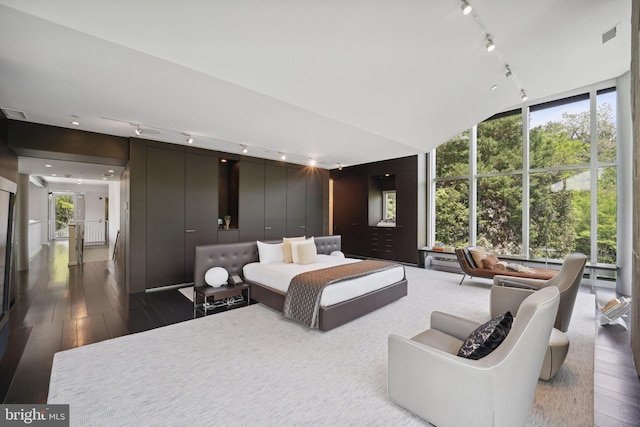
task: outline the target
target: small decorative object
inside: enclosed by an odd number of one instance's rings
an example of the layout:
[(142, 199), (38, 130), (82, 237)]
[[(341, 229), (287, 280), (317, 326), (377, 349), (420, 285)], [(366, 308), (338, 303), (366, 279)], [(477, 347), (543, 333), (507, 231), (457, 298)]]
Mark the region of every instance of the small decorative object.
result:
[(213, 267), (206, 271), (204, 279), (206, 283), (210, 286), (215, 287), (219, 287), (226, 284), (229, 276), (227, 270), (221, 267)]
[(224, 228), (229, 230), (231, 221), (231, 217), (230, 215), (225, 215), (224, 217), (224, 221), (225, 225)]

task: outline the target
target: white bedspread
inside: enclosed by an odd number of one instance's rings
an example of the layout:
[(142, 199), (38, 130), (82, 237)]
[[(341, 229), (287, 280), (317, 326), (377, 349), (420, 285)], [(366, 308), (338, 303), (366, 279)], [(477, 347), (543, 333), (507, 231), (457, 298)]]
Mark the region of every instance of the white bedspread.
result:
[[(280, 262), (267, 264), (251, 263), (244, 266), (243, 274), (246, 279), (259, 283), (281, 292), (286, 293), (292, 278), (298, 274), (308, 271), (316, 270), (342, 264), (352, 263), (360, 260), (318, 254), (316, 263), (304, 265)], [(404, 279), (404, 269), (401, 265), (397, 267), (355, 279), (336, 283), (326, 287), (321, 298), (320, 306), (324, 307), (348, 300), (384, 287)]]

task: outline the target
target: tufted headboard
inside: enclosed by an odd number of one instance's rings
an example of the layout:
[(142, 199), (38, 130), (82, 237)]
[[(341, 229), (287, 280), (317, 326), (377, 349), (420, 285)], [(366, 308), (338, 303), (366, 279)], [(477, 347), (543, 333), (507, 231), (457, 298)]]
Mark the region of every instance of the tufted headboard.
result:
[[(256, 241), (251, 241), (247, 242), (204, 245), (196, 246), (195, 251), (194, 274), (194, 286), (201, 286), (205, 285), (204, 276), (207, 270), (213, 267), (223, 267), (231, 274), (237, 274), (241, 275), (243, 266), (249, 263), (259, 261), (258, 249)], [(341, 251), (341, 235), (334, 236), (325, 236), (313, 237), (318, 253), (327, 255), (334, 251)], [(283, 240), (272, 240), (264, 242), (269, 243), (279, 243)]]

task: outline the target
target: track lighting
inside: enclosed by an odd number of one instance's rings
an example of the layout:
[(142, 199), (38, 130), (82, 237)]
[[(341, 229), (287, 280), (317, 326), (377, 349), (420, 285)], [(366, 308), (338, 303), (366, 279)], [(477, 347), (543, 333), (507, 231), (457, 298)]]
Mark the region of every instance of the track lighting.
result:
[(281, 154), (280, 156), (281, 160), (284, 160), (282, 161), (286, 160), (287, 157), (286, 156), (284, 153), (279, 153)]
[(523, 90), (521, 90), (521, 97), (522, 101), (526, 101), (528, 98), (527, 94), (526, 93), (523, 88)]
[(184, 133), (184, 134), (186, 137), (186, 141), (188, 144), (192, 144), (194, 141), (193, 137), (189, 134), (188, 133)]
[(308, 161), (309, 166), (316, 166), (317, 163), (315, 159), (311, 158), (309, 158)]
[(511, 78), (512, 76), (512, 72), (509, 66), (507, 64), (506, 68), (505, 77), (507, 78)]
[(468, 15), (472, 10), (472, 8), (470, 4), (466, 1), (463, 1), (461, 6), (462, 12), (464, 15)]
[(490, 37), (487, 37), (487, 44), (485, 45), (487, 52), (491, 52), (495, 49), (495, 45)]
[(248, 153), (248, 148), (246, 146), (242, 145), (242, 153), (246, 153), (244, 154)]
[(139, 136), (143, 134), (143, 130), (141, 128), (140, 130), (139, 124), (135, 130), (135, 134)]

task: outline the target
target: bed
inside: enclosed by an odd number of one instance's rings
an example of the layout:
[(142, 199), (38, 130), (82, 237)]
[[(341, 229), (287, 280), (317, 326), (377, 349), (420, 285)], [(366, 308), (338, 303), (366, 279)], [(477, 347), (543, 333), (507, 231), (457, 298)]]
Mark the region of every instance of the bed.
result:
[[(356, 279), (333, 284), (324, 290), (318, 315), (318, 329), (324, 331), (332, 329), (380, 308), (407, 295), (407, 283), (403, 266), (397, 264), (396, 268)], [(250, 287), (252, 299), (273, 309), (282, 312), (285, 304), (286, 288), (265, 276), (265, 271), (257, 272), (253, 266), (248, 267), (245, 274), (245, 266), (259, 261), (257, 241), (208, 245), (203, 245), (195, 247), (194, 286), (205, 286), (204, 275), (210, 267), (224, 267), (231, 274), (239, 274)], [(341, 250), (341, 236), (321, 236), (314, 238), (319, 264), (318, 268), (335, 264), (339, 258), (329, 254)], [(300, 266), (288, 265), (286, 274), (291, 275), (300, 270)], [(282, 240), (273, 240), (268, 243), (278, 243)], [(277, 266), (271, 266), (272, 271)], [(282, 276), (277, 280), (283, 281)]]

